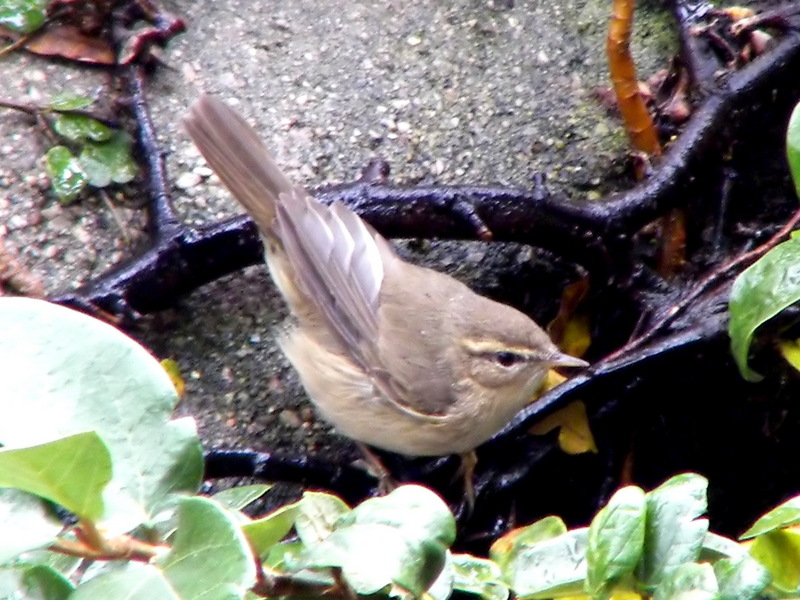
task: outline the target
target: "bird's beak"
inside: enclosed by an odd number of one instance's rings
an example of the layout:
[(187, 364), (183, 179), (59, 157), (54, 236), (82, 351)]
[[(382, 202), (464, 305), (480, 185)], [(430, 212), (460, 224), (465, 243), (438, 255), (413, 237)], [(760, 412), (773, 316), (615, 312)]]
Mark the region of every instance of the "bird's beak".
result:
[(547, 358), (547, 363), (552, 367), (570, 367), (585, 368), (590, 366), (590, 364), (583, 360), (561, 352), (555, 352)]

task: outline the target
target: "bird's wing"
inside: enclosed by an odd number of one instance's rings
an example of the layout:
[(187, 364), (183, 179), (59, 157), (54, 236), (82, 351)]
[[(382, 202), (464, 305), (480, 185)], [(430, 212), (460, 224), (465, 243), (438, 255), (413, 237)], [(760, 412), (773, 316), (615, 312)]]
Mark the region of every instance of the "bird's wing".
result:
[(277, 230), (285, 251), (296, 271), (296, 280), (311, 301), (315, 303), (352, 358), (368, 375), (379, 392), (379, 397), (404, 414), (427, 420), (439, 418), (414, 407), (420, 403), (411, 397), (408, 384), (397, 378), (382, 362), (382, 358), (376, 348), (380, 335), (378, 328), (380, 299), (385, 273), (385, 261), (399, 260), (387, 242), (357, 215), (343, 205), (335, 204), (329, 207), (320, 204), (297, 188), (292, 198), (282, 198), (278, 205)]
[(185, 121), (186, 128), (209, 164), (234, 196), (255, 220), (263, 233), (278, 240), (293, 272), (287, 274), (318, 311), (355, 363), (367, 373), (385, 401), (404, 413), (427, 418), (426, 413), (414, 410), (415, 400), (409, 397), (409, 386), (400, 381), (383, 365), (376, 347), (379, 338), (378, 315), (380, 296), (385, 274), (384, 261), (398, 260), (387, 241), (352, 211), (339, 203), (329, 207), (316, 202), (302, 189), (293, 185), (276, 163), (253, 128), (232, 109), (219, 99), (204, 94), (193, 106)]
[(377, 337), (377, 315), (379, 296), (384, 274), (382, 258), (370, 231), (357, 215), (340, 205), (327, 207), (318, 203), (297, 187), (290, 195), (283, 195), (278, 205), (277, 232), (289, 260), (295, 271), (296, 281), (325, 317), (333, 332), (337, 334), (345, 346), (360, 363), (364, 361), (366, 346)]

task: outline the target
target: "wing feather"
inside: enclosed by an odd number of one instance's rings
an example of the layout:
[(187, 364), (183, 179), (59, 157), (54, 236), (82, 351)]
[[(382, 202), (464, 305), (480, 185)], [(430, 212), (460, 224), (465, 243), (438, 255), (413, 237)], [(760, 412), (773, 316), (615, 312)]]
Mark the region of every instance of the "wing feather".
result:
[(379, 391), (377, 398), (405, 414), (427, 420), (442, 418), (414, 409), (419, 403), (409, 397), (408, 382), (401, 381), (387, 369), (377, 348), (380, 297), (388, 261), (399, 260), (388, 242), (351, 210), (339, 203), (329, 207), (318, 203), (285, 176), (252, 128), (232, 109), (217, 98), (205, 95), (195, 103), (185, 121), (188, 131), (208, 163), (235, 197), (254, 218), (262, 232), (276, 240), (288, 260), (276, 261), (282, 271), (278, 279), (298, 286), (303, 296), (314, 306), (332, 334), (338, 338), (343, 348)]

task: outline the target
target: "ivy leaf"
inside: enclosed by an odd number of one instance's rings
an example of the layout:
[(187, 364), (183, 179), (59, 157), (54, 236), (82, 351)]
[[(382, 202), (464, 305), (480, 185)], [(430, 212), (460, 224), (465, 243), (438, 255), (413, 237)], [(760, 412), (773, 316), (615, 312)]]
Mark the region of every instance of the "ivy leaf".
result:
[(747, 361), (750, 344), (757, 327), (773, 317), (789, 306), (800, 300), (800, 240), (793, 238), (776, 246), (738, 276), (733, 285), (729, 303), (730, 318), (729, 331), (733, 356), (743, 377), (750, 381), (758, 381), (763, 377), (749, 368)]
[(225, 510), (210, 499), (199, 497), (181, 499), (178, 509), (178, 524), (171, 551), (157, 563), (174, 590), (178, 592), (181, 598), (230, 598), (241, 597), (245, 591), (254, 585), (256, 575), (254, 562), (246, 539), (233, 519)]
[(660, 582), (653, 595), (653, 600), (717, 600), (719, 589), (714, 571), (710, 564), (686, 563), (680, 565)]
[(587, 570), (586, 551), (589, 528), (580, 528), (571, 530), (556, 537), (516, 545), (508, 556), (504, 556), (504, 566), (502, 566), (503, 579), (520, 599), (547, 599), (568, 596), (580, 596), (583, 592)]
[(594, 598), (607, 598), (612, 585), (617, 582), (625, 575), (632, 572), (642, 556), (644, 543), (646, 504), (644, 491), (634, 486), (628, 486), (616, 492), (605, 507), (593, 519), (589, 529), (587, 552), (587, 567), (586, 592)]
[(754, 525), (749, 528), (745, 533), (740, 536), (739, 540), (747, 540), (777, 530), (800, 524), (800, 495), (788, 500), (759, 518)]
[(105, 142), (111, 139), (115, 135), (115, 130), (97, 120), (86, 115), (78, 114), (60, 114), (53, 124), (55, 131), (60, 135), (69, 140), (76, 142), (84, 142), (88, 141), (101, 142)]
[(52, 501), (62, 506), (82, 519), (96, 521), (103, 513), (102, 492), (112, 477), (111, 459), (107, 447), (95, 432), (84, 432), (43, 444), (24, 448), (0, 450), (0, 486), (18, 489)]
[(718, 600), (753, 600), (769, 585), (771, 578), (768, 571), (749, 555), (745, 554), (736, 558), (725, 558), (714, 563), (713, 567), (719, 587), (719, 593)]
[(484, 600), (506, 600), (509, 596), (509, 589), (502, 580), (502, 574), (498, 565), (492, 561), (465, 554), (452, 554), (451, 561), (454, 574), (452, 587), (457, 590), (479, 596)]
[(63, 524), (50, 513), (42, 500), (36, 496), (14, 489), (2, 489), (0, 493), (0, 530), (3, 534), (0, 538), (0, 565), (5, 563), (25, 552), (45, 547), (52, 543), (63, 528)]
[(116, 131), (110, 139), (103, 143), (95, 143), (87, 142), (80, 155), (79, 160), (87, 175), (89, 182), (96, 187), (106, 187), (112, 182), (121, 184), (129, 182), (136, 176), (137, 166), (131, 155), (132, 139), (126, 132)]
[(708, 483), (704, 477), (696, 474), (687, 473), (672, 477), (663, 484), (646, 495), (647, 512), (643, 556), (639, 566), (639, 575), (644, 585), (650, 588), (657, 586), (674, 571), (683, 564), (693, 562), (698, 559), (708, 528), (708, 520), (699, 518), (707, 511), (707, 500), (706, 496)]
[(215, 493), (213, 496), (214, 500), (226, 507), (232, 510), (241, 510), (262, 496), (274, 486), (267, 484), (254, 484), (252, 485), (237, 486)]
[(797, 194), (800, 198), (800, 102), (795, 107), (791, 115), (787, 131), (787, 158)]
[[(168, 579), (164, 577), (163, 572), (153, 565), (134, 562), (130, 562), (115, 570), (105, 572), (80, 585), (68, 600), (98, 600), (112, 598), (120, 598), (126, 600), (186, 600), (172, 588)], [(232, 599), (236, 596), (227, 596)]]
[(338, 521), (345, 515), (350, 512), (350, 508), (341, 499), (334, 495), (318, 492), (307, 492), (303, 496), (299, 504), (299, 513), (296, 518), (295, 528), (302, 542), (307, 546), (311, 546), (327, 538), (334, 530)]
[(69, 149), (63, 146), (55, 146), (46, 153), (46, 168), (51, 181), (51, 187), (54, 194), (61, 203), (68, 204), (77, 199), (88, 183), (88, 178), (77, 158), (73, 156)]
[(50, 108), (55, 111), (71, 111), (84, 109), (89, 107), (94, 102), (92, 98), (84, 96), (80, 96), (69, 93), (61, 93), (53, 97), (50, 102)]
[(359, 594), (369, 594), (397, 586), (419, 597), (431, 586), (443, 569), (448, 548), (455, 538), (455, 521), (448, 508), (438, 496), (427, 488), (415, 485), (403, 485), (384, 497), (367, 500), (339, 519), (332, 532), (319, 542), (308, 547), (300, 568), (323, 569), (338, 566), (349, 585)]
[(242, 527), (242, 531), (247, 538), (255, 554), (262, 558), (268, 555), (273, 546), (280, 542), (292, 528), (299, 510), (299, 502), (282, 507), (258, 519), (245, 523)]
[(514, 562), (519, 552), (523, 549), (534, 545), (540, 542), (555, 538), (567, 533), (568, 529), (561, 518), (554, 516), (548, 516), (528, 526), (512, 530), (495, 541), (490, 548), (490, 557), (501, 569), (505, 573), (510, 564)]

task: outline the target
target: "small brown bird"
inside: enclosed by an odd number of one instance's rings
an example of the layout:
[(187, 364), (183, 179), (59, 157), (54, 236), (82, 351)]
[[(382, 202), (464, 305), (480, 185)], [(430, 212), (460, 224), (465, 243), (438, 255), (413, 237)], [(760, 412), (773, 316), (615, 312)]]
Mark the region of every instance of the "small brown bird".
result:
[(396, 254), (390, 244), (351, 210), (341, 204), (321, 205), (283, 174), (254, 131), (235, 111), (215, 97), (204, 95), (195, 103), (186, 119), (187, 130), (210, 166), (256, 222), (264, 240), (270, 273), (293, 314), (294, 325), (280, 343), (319, 412), (342, 433), (358, 442), (410, 456), (467, 455), (498, 431), (533, 397), (551, 366), (585, 367), (587, 362), (562, 353), (539, 326), (520, 311), (480, 296), (449, 275), (408, 263)]

